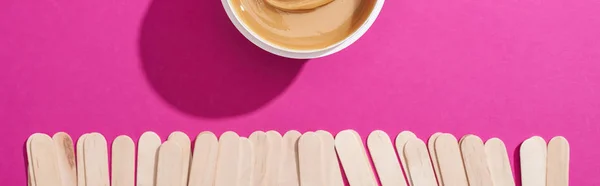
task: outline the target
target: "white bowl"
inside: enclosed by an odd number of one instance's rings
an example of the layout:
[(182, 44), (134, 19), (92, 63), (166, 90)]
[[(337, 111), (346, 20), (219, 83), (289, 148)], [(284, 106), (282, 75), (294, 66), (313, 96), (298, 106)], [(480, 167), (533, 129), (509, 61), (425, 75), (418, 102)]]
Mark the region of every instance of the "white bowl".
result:
[(340, 51), (353, 43), (361, 37), (372, 25), (378, 16), (384, 4), (384, 0), (374, 0), (376, 1), (371, 13), (362, 25), (353, 33), (342, 41), (323, 49), (315, 50), (296, 50), (284, 48), (265, 40), (252, 31), (245, 23), (243, 23), (232, 6), (229, 0), (222, 0), (223, 6), (230, 20), (235, 26), (246, 38), (257, 46), (273, 54), (288, 58), (301, 59), (310, 59), (322, 57), (330, 55)]

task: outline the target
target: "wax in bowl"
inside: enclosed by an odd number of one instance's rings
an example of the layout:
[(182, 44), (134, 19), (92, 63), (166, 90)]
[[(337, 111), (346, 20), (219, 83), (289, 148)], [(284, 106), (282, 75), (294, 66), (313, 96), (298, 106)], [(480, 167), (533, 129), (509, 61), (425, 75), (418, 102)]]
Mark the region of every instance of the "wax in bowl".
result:
[[(279, 35), (275, 34), (270, 35), (256, 26), (260, 21), (264, 21), (264, 17), (250, 17), (247, 15), (240, 15), (240, 9), (244, 10), (244, 7), (251, 7), (252, 5), (245, 4), (242, 6), (242, 2), (257, 2), (257, 6), (269, 6), (267, 10), (273, 12), (282, 12), (279, 10), (273, 11), (271, 7), (261, 0), (221, 0), (227, 14), (231, 21), (241, 34), (258, 47), (273, 54), (289, 58), (302, 59), (312, 59), (330, 55), (340, 51), (349, 46), (365, 34), (375, 21), (383, 6), (385, 0), (355, 0), (351, 1), (345, 0), (335, 0), (312, 11), (305, 16), (313, 16), (318, 15), (322, 17), (323, 12), (342, 8), (342, 6), (347, 6), (347, 2), (363, 2), (370, 6), (360, 22), (353, 25), (350, 23), (338, 23), (352, 30), (341, 38), (333, 38), (335, 35), (328, 37), (327, 32), (317, 36), (321, 36), (321, 40), (304, 40), (298, 39), (296, 44), (287, 40)], [(296, 30), (303, 29), (307, 30), (318, 31), (319, 25), (310, 25), (313, 23), (298, 21), (304, 14), (299, 15), (295, 12), (283, 12), (281, 16), (288, 16), (283, 18), (293, 21)], [(291, 34), (289, 33), (283, 33), (280, 35)], [(288, 40), (293, 41), (293, 36)], [(313, 37), (304, 37), (307, 38), (315, 38)], [(327, 44), (333, 40), (334, 42)], [(288, 32), (293, 32), (293, 29)], [(276, 30), (272, 33), (278, 32)]]

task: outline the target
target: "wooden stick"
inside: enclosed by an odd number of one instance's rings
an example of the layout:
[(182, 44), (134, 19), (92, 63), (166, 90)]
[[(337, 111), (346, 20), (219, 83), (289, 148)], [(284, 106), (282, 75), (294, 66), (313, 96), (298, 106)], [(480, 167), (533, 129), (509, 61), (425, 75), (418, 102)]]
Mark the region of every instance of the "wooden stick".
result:
[(489, 169), (487, 162), (487, 158), (483, 141), (477, 136), (473, 135), (466, 135), (463, 139), (461, 144), (460, 144), (462, 156), (469, 184), (469, 186), (492, 186), (493, 184)]
[(521, 170), (521, 174), (522, 186), (546, 186), (546, 168), (547, 148), (546, 143), (544, 139), (538, 136), (534, 136), (524, 141), (521, 146), (520, 151)]
[(321, 141), (323, 149), (323, 152), (322, 152), (325, 162), (323, 165), (323, 170), (325, 171), (325, 175), (324, 179), (327, 186), (344, 186), (344, 182), (342, 176), (338, 159), (335, 149), (335, 143), (334, 138), (332, 134), (326, 131), (319, 130), (315, 132), (319, 137)]
[(158, 150), (161, 144), (161, 140), (159, 136), (153, 132), (149, 131), (142, 134), (139, 139), (138, 143), (137, 164), (137, 182), (136, 180), (137, 186), (156, 186), (157, 162)]
[(376, 130), (371, 132), (367, 139), (367, 144), (378, 175), (382, 186), (406, 186), (406, 181), (403, 176), (398, 176), (403, 174), (401, 166), (389, 136), (384, 132), (380, 130)]
[(167, 141), (171, 141), (171, 140), (175, 142), (182, 148), (183, 158), (182, 179), (182, 186), (186, 186), (188, 182), (189, 170), (189, 168), (191, 160), (191, 142), (189, 137), (184, 133), (180, 131), (177, 131), (173, 132), (168, 136)]
[(28, 138), (26, 144), (27, 161), (28, 181), (28, 186), (36, 186), (33, 170), (33, 163), (31, 151), (31, 141), (33, 136), (42, 135), (41, 133), (35, 133), (29, 137)]
[(350, 130), (344, 130), (337, 134), (335, 140), (335, 147), (343, 167), (349, 183), (352, 186), (377, 186), (377, 182), (374, 175), (373, 170), (367, 157), (366, 153), (364, 149), (364, 145), (357, 132)]
[(459, 141), (459, 147), (461, 145), (464, 139), (468, 137), (473, 136), (473, 134), (467, 134), (463, 136), (462, 136)]
[(494, 186), (515, 186), (515, 184), (509, 159), (504, 143), (498, 138), (490, 138), (485, 144), (485, 148), (487, 157), (487, 161)]
[[(26, 151), (28, 156), (28, 186), (52, 186), (57, 185), (45, 175), (56, 174), (60, 183), (56, 186), (108, 186), (108, 157), (106, 151), (106, 141), (100, 133), (83, 134), (77, 142), (77, 156), (74, 157), (73, 142), (68, 134), (61, 132), (56, 134), (50, 139), (53, 149), (40, 144), (47, 143), (47, 134), (35, 134), (28, 138)], [(437, 133), (429, 138), (429, 151), (432, 169), (438, 177), (439, 185), (464, 185), (464, 180), (471, 186), (483, 185), (508, 186), (515, 186), (506, 147), (498, 138), (489, 139), (485, 144), (475, 135), (465, 135), (458, 143), (453, 135)], [(221, 181), (220, 186), (252, 185), (255, 181), (247, 177), (256, 178), (253, 172), (258, 169), (253, 165), (263, 165), (263, 186), (286, 185), (285, 179), (293, 186), (298, 186), (300, 181), (298, 169), (288, 167), (298, 167), (298, 151), (296, 142), (300, 137), (300, 132), (290, 131), (290, 136), (283, 136), (274, 131), (270, 131), (253, 140), (238, 137), (237, 166), (228, 168), (237, 170), (237, 179)], [(565, 138), (559, 136), (552, 139), (547, 146), (541, 137), (535, 136), (523, 142), (521, 148), (522, 186), (561, 186), (568, 185), (569, 167), (569, 144)], [(321, 149), (320, 164), (320, 174), (307, 182), (318, 185), (341, 186), (341, 172), (337, 163), (336, 149), (340, 154), (340, 160), (348, 172), (366, 173), (364, 170), (355, 171), (356, 167), (366, 167), (367, 172), (373, 170), (370, 166), (360, 136), (354, 130), (341, 131), (335, 139), (326, 131), (310, 132), (311, 136), (317, 136)], [(401, 166), (406, 166), (391, 157), (389, 151), (392, 142), (384, 131), (373, 131), (369, 136), (367, 143), (383, 186), (390, 185), (392, 179), (404, 179), (391, 176), (402, 172)], [(134, 159), (134, 142), (126, 136), (119, 136), (113, 143), (112, 186), (133, 185)], [(218, 155), (221, 148), (215, 135), (211, 133), (195, 143), (205, 141), (194, 150), (206, 151), (204, 157), (198, 161), (200, 167), (194, 178), (189, 178), (189, 186), (206, 186), (216, 184)], [(148, 175), (149, 185), (145, 185), (139, 178), (142, 171), (138, 170), (138, 186), (154, 186), (156, 182), (156, 160), (160, 138), (151, 131), (141, 136), (138, 156), (146, 156), (151, 165)], [(407, 153), (410, 143), (412, 149), (420, 149), (420, 143), (411, 141), (418, 139), (411, 132), (405, 131), (396, 138), (396, 146), (402, 149), (402, 153), (398, 155), (401, 161), (406, 161), (407, 177), (412, 179), (411, 166)], [(188, 178), (185, 174), (185, 150), (178, 144), (187, 141), (178, 139), (184, 133), (174, 132), (169, 137), (169, 141), (177, 143), (182, 152), (181, 185), (186, 185), (183, 180)], [(349, 178), (350, 185), (376, 185), (375, 176), (371, 173), (373, 183), (367, 174), (360, 178)], [(35, 165), (35, 161), (46, 161), (52, 158), (45, 157), (41, 160), (33, 159), (42, 152), (53, 151), (56, 159), (54, 163)], [(263, 143), (263, 164), (251, 157), (260, 154), (254, 151), (254, 142)], [(55, 164), (56, 169), (55, 173), (49, 172), (48, 164)], [(456, 158), (458, 154), (463, 171), (456, 161), (449, 161)], [(192, 175), (194, 165), (193, 160), (188, 169)], [(417, 179), (428, 177), (428, 173), (422, 173)], [(398, 170), (387, 171), (392, 167), (397, 163)], [(138, 168), (145, 159), (138, 157)], [(252, 174), (241, 167), (250, 167)], [(252, 156), (240, 156), (250, 151)], [(143, 137), (147, 143), (152, 145), (142, 145)], [(228, 172), (226, 178), (231, 178), (232, 173)], [(188, 161), (193, 158), (188, 151)], [(153, 153), (152, 146), (158, 143)], [(366, 166), (361, 159), (367, 159)], [(457, 154), (455, 146), (460, 146)], [(315, 159), (305, 160), (314, 163)], [(448, 166), (456, 169), (451, 172)], [(349, 156), (347, 152), (356, 152)], [(39, 138), (37, 143), (33, 138)], [(208, 162), (212, 162), (212, 169)]]
[[(397, 136), (395, 140), (396, 149), (404, 172), (407, 172), (407, 167), (406, 160), (404, 157), (404, 150), (403, 150), (406, 143), (408, 141), (411, 139), (415, 139), (417, 138), (415, 134), (410, 131), (401, 131)], [(411, 180), (410, 175), (411, 174), (405, 174), (407, 180)], [(411, 185), (410, 182), (408, 184), (409, 186)]]
[(239, 174), (238, 168), (239, 164), (240, 139), (238, 135), (234, 132), (229, 131), (222, 134), (219, 139), (219, 147), (216, 170), (214, 186), (237, 186), (238, 182), (237, 178), (239, 178), (238, 174)]
[(439, 132), (436, 132), (438, 133), (434, 133), (428, 140), (428, 144), (427, 145), (432, 164), (436, 177), (438, 185), (443, 185), (439, 168), (437, 157), (435, 150), (435, 141), (439, 135), (443, 134)]
[(239, 156), (240, 160), (239, 160), (238, 185), (248, 186), (252, 186), (253, 166), (254, 155), (253, 151), (252, 144), (249, 139), (248, 139), (244, 137), (240, 137), (240, 147)]
[(323, 150), (322, 144), (318, 135), (313, 132), (307, 132), (300, 137), (298, 144), (300, 181), (301, 185), (314, 186), (326, 186), (324, 178), (325, 172), (322, 166), (327, 162), (325, 162), (322, 150)]
[(411, 181), (412, 185), (419, 186), (437, 186), (436, 179), (432, 165), (429, 157), (427, 151), (427, 147), (423, 141), (417, 138), (413, 139), (410, 139), (406, 144), (404, 148), (404, 154), (407, 161), (407, 174), (410, 174)]
[(37, 186), (62, 186), (62, 183), (58, 166), (57, 155), (56, 148), (53, 141), (49, 135), (36, 133), (31, 136), (30, 146), (31, 148), (32, 162), (36, 162), (32, 165), (33, 171), (33, 175), (35, 182)]
[(215, 135), (211, 132), (201, 132), (196, 138), (194, 148), (192, 163), (190, 169), (189, 183), (188, 186), (213, 186), (214, 182), (214, 178), (216, 169), (216, 165), (218, 150), (218, 141)]
[(276, 131), (269, 131), (267, 132), (266, 132), (268, 143), (269, 141), (269, 150), (267, 156), (268, 156), (267, 163), (268, 168), (267, 166), (268, 185), (271, 186), (278, 186), (278, 181), (280, 171), (279, 169), (281, 165), (281, 159), (282, 139), (282, 135)]
[(173, 141), (166, 141), (159, 147), (158, 154), (157, 169), (156, 182), (156, 186), (175, 186), (182, 185), (183, 166), (184, 158), (183, 151), (179, 144)]
[(76, 156), (77, 162), (77, 185), (80, 186), (86, 186), (85, 171), (85, 163), (84, 148), (84, 144), (85, 138), (89, 135), (87, 134), (82, 134), (77, 141), (76, 147), (76, 151), (77, 157)]
[(112, 167), (111, 175), (111, 186), (134, 186), (135, 172), (135, 145), (133, 141), (130, 137), (123, 135), (116, 137), (112, 144), (112, 159), (111, 163)]
[(440, 134), (435, 142), (435, 149), (436, 153), (441, 176), (443, 184), (447, 186), (468, 186), (468, 183), (463, 163), (459, 145), (457, 139), (453, 135), (449, 134)]
[(298, 172), (298, 140), (301, 135), (298, 131), (292, 130), (287, 132), (283, 135), (282, 144), (282, 159), (280, 169), (281, 171), (279, 175), (279, 185), (292, 186), (300, 186)]
[(254, 166), (253, 177), (252, 181), (254, 186), (268, 186), (267, 170), (268, 164), (267, 165), (268, 159), (269, 143), (267, 140), (267, 136), (265, 132), (259, 131), (255, 131), (249, 136), (249, 140), (250, 140), (254, 149)]
[(570, 149), (568, 141), (562, 136), (558, 136), (553, 138), (549, 142), (548, 146), (547, 163), (547, 186), (569, 186), (569, 169)]
[(53, 135), (53, 140), (56, 146), (58, 162), (58, 166), (61, 177), (62, 185), (65, 186), (77, 186), (76, 164), (74, 148), (72, 139), (67, 133), (63, 132), (59, 132)]
[(91, 133), (85, 138), (84, 145), (84, 153), (86, 186), (109, 186), (110, 182), (109, 180), (108, 161), (107, 144), (106, 140), (102, 134), (98, 133)]

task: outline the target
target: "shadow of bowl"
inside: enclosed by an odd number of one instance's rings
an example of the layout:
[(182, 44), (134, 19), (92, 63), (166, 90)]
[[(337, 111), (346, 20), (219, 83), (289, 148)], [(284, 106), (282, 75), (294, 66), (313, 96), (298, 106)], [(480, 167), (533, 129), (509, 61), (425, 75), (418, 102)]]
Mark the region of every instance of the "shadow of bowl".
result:
[(150, 5), (141, 26), (139, 42), (142, 67), (149, 82), (156, 92), (168, 103), (183, 112), (194, 116), (208, 118), (224, 118), (242, 115), (252, 112), (267, 104), (283, 92), (294, 80), (306, 61), (284, 58), (269, 53), (255, 46), (244, 38), (231, 23), (223, 9), (220, 1), (186, 0), (154, 0)]

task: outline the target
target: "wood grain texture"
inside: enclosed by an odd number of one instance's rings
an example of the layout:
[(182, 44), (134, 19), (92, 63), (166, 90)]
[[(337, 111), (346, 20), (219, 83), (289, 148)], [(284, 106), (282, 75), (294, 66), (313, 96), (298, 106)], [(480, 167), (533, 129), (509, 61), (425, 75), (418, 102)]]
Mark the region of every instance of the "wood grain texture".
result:
[[(397, 136), (395, 140), (395, 142), (397, 153), (399, 157), (400, 162), (404, 172), (406, 173), (407, 171), (407, 167), (406, 160), (404, 157), (404, 147), (407, 141), (411, 139), (415, 139), (417, 138), (415, 134), (413, 132), (409, 131), (401, 131)], [(407, 180), (411, 180), (410, 178), (410, 174), (405, 174)], [(411, 185), (410, 182), (406, 184), (410, 185), (409, 186)]]
[(468, 135), (463, 138), (460, 144), (461, 151), (465, 169), (468, 181), (470, 186), (492, 186), (493, 184), (491, 176), (489, 170), (485, 148), (483, 141), (477, 136), (473, 135)]
[(407, 174), (410, 174), (411, 181), (412, 185), (419, 186), (437, 186), (436, 178), (434, 172), (428, 152), (427, 147), (423, 141), (417, 138), (413, 139), (410, 139), (406, 144), (404, 148), (404, 154), (407, 161)]
[(32, 135), (30, 143), (33, 166), (33, 176), (35, 180), (35, 184), (38, 186), (61, 186), (62, 184), (57, 157), (57, 153), (55, 145), (51, 137), (45, 134), (36, 133)]
[(254, 149), (254, 166), (253, 177), (252, 181), (254, 186), (268, 186), (268, 162), (269, 144), (266, 133), (262, 131), (254, 131), (249, 137)]
[(282, 144), (281, 159), (282, 157), (280, 169), (281, 171), (279, 175), (279, 185), (292, 186), (300, 186), (298, 171), (298, 141), (302, 133), (292, 130), (287, 132), (283, 135)]
[(108, 165), (108, 159), (107, 144), (106, 140), (102, 134), (98, 133), (91, 133), (85, 138), (84, 145), (84, 153), (86, 186), (108, 186), (110, 185)]
[(468, 182), (467, 179), (460, 149), (457, 139), (451, 134), (440, 134), (435, 142), (435, 149), (443, 185), (448, 186), (468, 186)]
[(84, 144), (85, 138), (90, 134), (85, 134), (81, 135), (77, 141), (76, 146), (77, 162), (76, 167), (77, 165), (77, 185), (80, 186), (84, 186), (86, 185), (85, 172), (85, 163), (84, 148)]
[(243, 186), (252, 186), (253, 170), (254, 172), (253, 165), (254, 156), (252, 144), (249, 139), (244, 137), (240, 137), (239, 166), (238, 185)]
[(129, 136), (121, 135), (113, 140), (111, 154), (112, 152), (111, 161), (111, 186), (134, 186), (135, 174), (135, 145), (133, 141)]
[(376, 169), (380, 182), (382, 186), (407, 186), (406, 181), (403, 176), (398, 176), (403, 174), (402, 169), (394, 148), (389, 136), (384, 132), (380, 130), (375, 130), (369, 134), (367, 140), (367, 144), (371, 157)]
[(183, 184), (181, 179), (183, 172), (183, 151), (179, 144), (173, 141), (166, 141), (159, 147), (158, 154), (156, 181), (156, 186), (178, 186)]
[(569, 143), (564, 137), (560, 136), (556, 136), (550, 140), (548, 144), (547, 163), (547, 186), (569, 186), (569, 172), (570, 150)]
[(237, 186), (238, 184), (239, 173), (238, 168), (239, 164), (240, 139), (238, 135), (234, 132), (229, 131), (222, 134), (219, 139), (219, 148), (217, 162), (214, 186)]
[(216, 168), (216, 165), (218, 150), (219, 149), (218, 140), (214, 133), (210, 132), (201, 132), (196, 138), (194, 146), (194, 150), (192, 158), (192, 162), (190, 168), (189, 181), (188, 186), (213, 186)]
[(301, 136), (298, 143), (300, 181), (301, 185), (314, 186), (323, 186), (327, 185), (324, 178), (325, 176), (325, 171), (322, 165), (326, 163), (322, 152), (322, 144), (320, 138), (316, 133), (312, 132), (307, 132)]
[(435, 141), (439, 135), (443, 134), (439, 132), (436, 133), (432, 134), (428, 140), (428, 144), (427, 145), (432, 164), (438, 185), (443, 185), (440, 173), (439, 168), (437, 157), (435, 150)]
[(335, 138), (335, 147), (347, 178), (350, 185), (353, 186), (377, 186), (377, 182), (374, 175), (373, 169), (372, 169), (361, 139), (357, 132), (352, 130), (345, 130), (338, 133)]
[(323, 149), (323, 157), (325, 161), (323, 165), (325, 173), (325, 183), (329, 186), (344, 186), (344, 181), (342, 176), (339, 161), (335, 149), (335, 143), (333, 135), (326, 131), (320, 130), (315, 132), (321, 140)]
[(186, 186), (188, 183), (189, 168), (191, 160), (191, 141), (187, 134), (184, 133), (180, 131), (175, 131), (170, 134), (167, 139), (169, 141), (173, 141), (177, 143), (178, 143), (182, 150), (183, 156), (182, 178), (182, 186)]
[(156, 133), (148, 131), (142, 134), (139, 139), (138, 143), (137, 154), (137, 167), (136, 182), (137, 186), (156, 186), (157, 162), (158, 150), (162, 142), (160, 137)]
[(492, 138), (485, 142), (485, 148), (487, 159), (488, 164), (492, 181), (494, 186), (515, 186), (515, 182), (513, 176), (508, 154), (506, 148), (504, 144), (500, 139), (496, 138)]
[(65, 186), (76, 186), (77, 184), (76, 163), (74, 146), (73, 142), (71, 138), (67, 133), (63, 132), (58, 132), (53, 135), (53, 140), (56, 146), (58, 162), (58, 165), (61, 177), (62, 185)]

